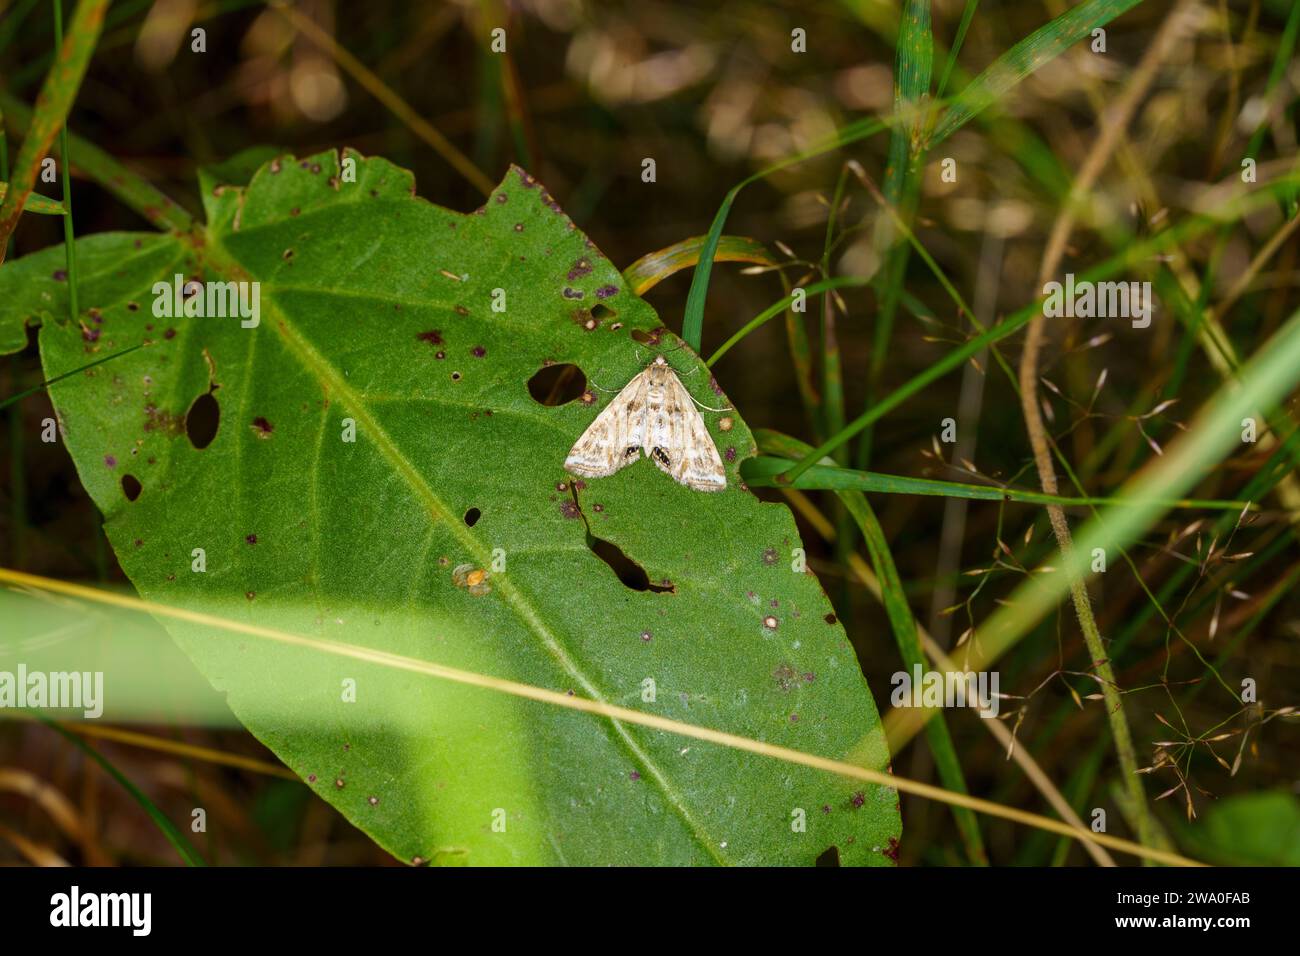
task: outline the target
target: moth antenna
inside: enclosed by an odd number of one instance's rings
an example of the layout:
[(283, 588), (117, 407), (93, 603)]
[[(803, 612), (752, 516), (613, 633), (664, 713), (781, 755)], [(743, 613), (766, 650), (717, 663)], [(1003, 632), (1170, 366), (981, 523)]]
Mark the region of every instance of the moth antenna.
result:
[(718, 412), (734, 410), (734, 407), (729, 406), (720, 408), (715, 408), (704, 405), (687, 392), (688, 395), (696, 406), (703, 410)]

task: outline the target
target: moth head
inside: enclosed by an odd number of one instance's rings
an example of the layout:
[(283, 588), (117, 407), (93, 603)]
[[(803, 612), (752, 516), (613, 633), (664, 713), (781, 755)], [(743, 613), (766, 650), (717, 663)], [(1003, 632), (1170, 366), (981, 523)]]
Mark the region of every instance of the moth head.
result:
[(656, 366), (666, 366), (667, 364), (662, 354), (656, 356), (652, 364)]

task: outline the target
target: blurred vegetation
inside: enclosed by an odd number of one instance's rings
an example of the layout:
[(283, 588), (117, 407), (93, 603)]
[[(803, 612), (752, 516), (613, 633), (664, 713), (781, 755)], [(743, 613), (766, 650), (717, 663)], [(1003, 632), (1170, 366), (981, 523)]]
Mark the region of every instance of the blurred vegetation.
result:
[[(483, 194), (412, 117), (437, 131), (491, 183), (511, 161), (528, 168), (618, 266), (707, 231), (726, 192), (747, 176), (823, 142), (858, 119), (892, 115), (902, 4), (873, 0), (833, 2), (516, 2), (293, 4), (296, 20), (253, 0), (121, 0), (113, 5), (68, 123), (72, 133), (97, 145), (198, 216), (197, 170), (259, 145), (305, 153), (345, 144), (414, 170), (421, 196), (456, 210), (479, 206)], [(1297, 10), (1289, 0), (1143, 2), (1108, 25), (1102, 54), (1086, 39), (1038, 69), (946, 140), (916, 170), (914, 195), (892, 191), (889, 131), (781, 170), (741, 192), (724, 231), (755, 240), (786, 265), (780, 272), (719, 261), (709, 287), (701, 353), (708, 355), (797, 281), (826, 274), (871, 280), (808, 302), (815, 377), (821, 386), (833, 328), (849, 421), (977, 332), (1040, 297), (1039, 269), (1052, 228), (1113, 107), (1175, 6), (1189, 25), (1162, 59), (1080, 214), (1056, 277), (1086, 269), (1187, 217), (1216, 208), (1252, 156), (1263, 181), (1295, 171), (1300, 62), (1295, 57)], [(1220, 862), (1295, 862), (1296, 830), (1300, 738), (1294, 718), (1267, 719), (1300, 699), (1300, 504), (1286, 492), (1296, 461), (1262, 442), (1233, 452), (1196, 488), (1196, 497), (1259, 501), (1251, 514), (1174, 509), (1088, 586), (1160, 830), (1184, 852)], [(1180, 243), (1122, 278), (1154, 282), (1157, 318), (1143, 331), (1119, 319), (1049, 320), (1038, 368), (1044, 425), (1083, 488), (1062, 481), (1061, 494), (1108, 496), (1171, 443), (1226, 377), (1222, 360), (1199, 336), (1216, 319), (1236, 357), (1250, 357), (1299, 307), (1294, 192)], [(870, 496), (909, 608), (938, 644), (952, 652), (1056, 546), (1041, 505), (891, 494)], [(844, 451), (841, 461), (890, 474), (1040, 490), (1014, 375), (1023, 336), (1015, 335), (899, 405)], [(1135, 834), (1095, 673), (1068, 601), (999, 661), (1005, 724), (1083, 819), (1107, 807), (1110, 833)], [(91, 742), (178, 821), (201, 793), (229, 840), (199, 847), (213, 863), (391, 863), (385, 855), (294, 780), (105, 740)], [(51, 407), (42, 395), (8, 408), (0, 486), (0, 563), (46, 576), (125, 584), (65, 450), (32, 440)], [(70, 858), (91, 863), (175, 862), (162, 833), (73, 747), (40, 725), (0, 722), (0, 766), (30, 779), (0, 788), (0, 821), (39, 844), (66, 847), (65, 835), (24, 788), (47, 783), (85, 824)], [(799, 509), (812, 562), (849, 633), (883, 713), (901, 661), (885, 610), (851, 568), (864, 543), (833, 495), (814, 492)], [(930, 4), (934, 78), (951, 96), (1006, 50), (1070, 7), (1063, 1), (977, 4), (943, 0)], [(731, 349), (713, 371), (749, 424), (817, 442), (828, 434), (806, 415), (784, 322), (772, 321)], [(945, 715), (970, 793), (1049, 814), (1042, 796), (977, 719), (959, 710)], [(0, 81), (6, 94), (31, 104), (51, 59), (54, 27), (45, 0), (11, 0), (0, 8)], [(904, 796), (901, 864), (962, 864), (980, 859), (946, 807)], [(979, 836), (990, 863), (1090, 863), (1074, 841), (983, 817)], [(79, 168), (74, 147), (75, 234), (150, 226)], [(264, 760), (273, 759), (242, 731), (153, 725), (154, 736)], [(903, 243), (873, 186), (879, 183), (974, 315), (961, 313), (929, 265)], [(10, 259), (64, 241), (60, 217), (25, 215), (15, 233)], [(645, 293), (668, 327), (679, 330), (692, 273), (683, 270)], [(42, 381), (35, 346), (0, 362), (0, 400)], [(929, 738), (918, 734), (894, 759), (900, 775), (936, 780)], [(330, 37), (409, 108), (409, 116), (382, 102), (318, 36)], [(1258, 682), (1259, 704), (1244, 707), (1233, 694), (1244, 677)], [(961, 423), (958, 451), (938, 440), (947, 417)], [(490, 52), (492, 28), (507, 29), (506, 55)], [(828, 542), (812, 508), (829, 518), (842, 543)], [(942, 181), (940, 159), (956, 159), (957, 182)], [(191, 52), (192, 28), (206, 30), (206, 53)], [(951, 74), (947, 55), (972, 10)], [(794, 29), (806, 30), (807, 53), (791, 52)], [(656, 182), (642, 181), (643, 159), (656, 159)], [(1288, 456), (1297, 443), (1270, 418)], [(0, 861), (23, 856), (0, 838)]]

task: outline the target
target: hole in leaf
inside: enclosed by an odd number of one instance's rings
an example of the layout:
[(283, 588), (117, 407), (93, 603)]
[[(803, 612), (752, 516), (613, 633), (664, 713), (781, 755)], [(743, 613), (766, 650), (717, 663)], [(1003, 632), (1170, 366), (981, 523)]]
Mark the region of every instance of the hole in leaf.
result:
[(636, 341), (643, 344), (657, 344), (658, 340), (656, 336), (639, 329), (631, 331), (631, 337)]
[(590, 309), (590, 313), (593, 318), (599, 319), (616, 315), (616, 312), (603, 304), (596, 304)]
[(134, 475), (128, 474), (124, 474), (121, 479), (121, 485), (125, 495), (128, 500), (133, 502), (137, 500), (142, 491), (142, 484)]
[(481, 516), (481, 511), (476, 507), (472, 507), (464, 514), (464, 521), (467, 526), (472, 527), (475, 525)]
[(817, 857), (815, 862), (815, 866), (820, 867), (840, 867), (840, 862), (838, 848), (833, 845)]
[(638, 591), (649, 591), (653, 593), (675, 593), (675, 588), (672, 584), (660, 585), (651, 584), (646, 571), (638, 564), (625, 555), (617, 546), (610, 542), (588, 534), (587, 544), (591, 551), (611, 568), (626, 587)]
[(220, 406), (210, 390), (197, 397), (188, 410), (185, 417), (186, 434), (194, 448), (201, 450), (209, 446), (216, 436), (220, 420)]
[(583, 395), (586, 389), (586, 376), (579, 367), (573, 364), (563, 363), (543, 367), (529, 379), (528, 385), (529, 393), (534, 400), (545, 406), (557, 406), (566, 404), (577, 399)]

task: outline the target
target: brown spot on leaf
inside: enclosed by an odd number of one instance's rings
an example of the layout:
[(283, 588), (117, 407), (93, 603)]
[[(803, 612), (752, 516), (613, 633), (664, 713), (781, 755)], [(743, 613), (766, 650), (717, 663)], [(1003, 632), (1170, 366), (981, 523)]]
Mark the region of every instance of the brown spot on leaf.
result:
[(159, 432), (169, 437), (175, 437), (185, 430), (185, 417), (159, 408), (151, 403), (144, 406), (145, 422), (143, 428), (146, 432)]

